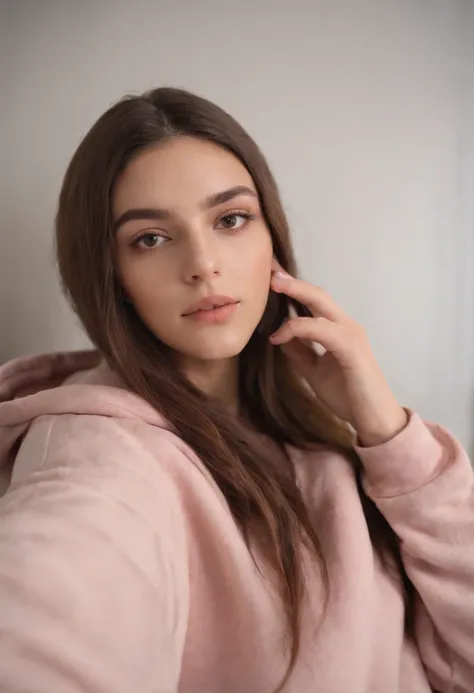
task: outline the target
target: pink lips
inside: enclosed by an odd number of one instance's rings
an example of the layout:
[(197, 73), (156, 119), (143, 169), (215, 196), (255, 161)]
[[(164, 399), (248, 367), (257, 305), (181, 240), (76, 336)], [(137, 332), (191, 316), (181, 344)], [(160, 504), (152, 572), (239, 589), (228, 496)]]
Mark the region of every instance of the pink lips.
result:
[(239, 302), (235, 299), (230, 297), (218, 295), (214, 295), (203, 298), (186, 310), (183, 316), (197, 321), (210, 324), (223, 322), (229, 318), (236, 310)]

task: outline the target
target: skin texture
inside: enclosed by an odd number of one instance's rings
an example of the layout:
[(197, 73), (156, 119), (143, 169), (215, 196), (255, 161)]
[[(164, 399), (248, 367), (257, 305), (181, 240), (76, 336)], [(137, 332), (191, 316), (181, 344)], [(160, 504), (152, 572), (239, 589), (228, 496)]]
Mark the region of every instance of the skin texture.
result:
[[(272, 246), (270, 234), (263, 219), (252, 178), (236, 157), (212, 143), (188, 137), (180, 137), (168, 141), (144, 153), (130, 163), (116, 184), (113, 197), (113, 218), (117, 222), (124, 213), (133, 208), (157, 208), (169, 210), (168, 218), (158, 220), (134, 219), (124, 223), (117, 230), (116, 256), (118, 275), (127, 296), (146, 325), (158, 338), (174, 349), (180, 365), (192, 381), (207, 392), (222, 398), (232, 407), (236, 407), (237, 379), (236, 358), (248, 342), (263, 314), (269, 293), (272, 263)], [(238, 307), (227, 321), (217, 324), (205, 324), (182, 316), (191, 305), (203, 297), (216, 294), (228, 296), (239, 301)], [(211, 195), (244, 185), (256, 194), (240, 194), (210, 209), (205, 202)], [(150, 234), (134, 246), (137, 237), (143, 232)], [(239, 213), (253, 215), (253, 219), (242, 218)]]
[[(270, 290), (284, 293), (308, 305), (313, 317), (290, 318), (269, 340), (284, 349), (318, 397), (332, 412), (352, 425), (362, 445), (373, 446), (386, 442), (399, 433), (407, 424), (407, 414), (397, 401), (376, 361), (364, 330), (343, 311), (324, 290), (285, 274), (273, 258), (270, 233), (262, 216), (254, 183), (246, 169), (234, 155), (212, 143), (189, 137), (173, 138), (143, 153), (129, 164), (115, 186), (112, 203), (116, 232), (116, 258), (118, 275), (126, 296), (149, 329), (173, 350), (180, 366), (195, 385), (219, 399), (233, 411), (238, 412), (237, 359), (262, 317)], [(185, 316), (193, 304), (201, 298), (217, 294), (227, 296), (239, 302), (229, 319), (219, 323), (200, 322)], [(248, 188), (224, 201), (210, 198), (239, 186)], [(130, 209), (166, 210), (161, 213), (137, 213), (131, 220)], [(315, 343), (327, 350), (319, 356), (313, 348)]]

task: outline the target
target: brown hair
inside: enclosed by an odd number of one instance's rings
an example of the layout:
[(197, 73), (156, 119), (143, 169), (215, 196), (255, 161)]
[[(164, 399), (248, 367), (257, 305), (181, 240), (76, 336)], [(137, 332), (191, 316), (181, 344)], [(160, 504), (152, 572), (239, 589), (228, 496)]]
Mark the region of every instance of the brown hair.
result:
[(114, 241), (111, 198), (115, 181), (130, 161), (146, 149), (174, 136), (186, 135), (209, 140), (237, 156), (253, 178), (278, 262), (292, 274), (297, 272), (287, 222), (274, 179), (258, 146), (232, 117), (212, 103), (186, 91), (161, 87), (142, 95), (125, 97), (99, 118), (78, 147), (67, 170), (62, 187), (56, 221), (57, 254), (63, 287), (91, 340), (129, 388), (143, 397), (165, 416), (182, 439), (193, 448), (217, 482), (247, 542), (256, 537), (277, 575), (291, 639), (289, 666), (283, 685), (294, 665), (299, 647), (301, 601), (304, 591), (302, 552), (305, 545), (317, 560), (327, 599), (329, 584), (324, 555), (295, 480), (292, 464), (278, 465), (262, 434), (275, 442), (284, 453), (286, 443), (305, 449), (323, 442), (351, 457), (355, 467), (359, 490), (373, 544), (384, 563), (395, 564), (402, 573), (396, 537), (372, 501), (365, 496), (360, 482), (361, 466), (353, 451), (353, 437), (348, 427), (319, 404), (293, 370), (281, 349), (270, 344), (268, 338), (288, 314), (291, 304), (300, 315), (308, 314), (306, 308), (282, 295), (270, 294), (262, 320), (240, 356), (240, 394), (243, 417), (234, 418), (191, 384), (173, 365), (166, 347), (145, 326), (129, 303), (125, 302), (114, 268)]

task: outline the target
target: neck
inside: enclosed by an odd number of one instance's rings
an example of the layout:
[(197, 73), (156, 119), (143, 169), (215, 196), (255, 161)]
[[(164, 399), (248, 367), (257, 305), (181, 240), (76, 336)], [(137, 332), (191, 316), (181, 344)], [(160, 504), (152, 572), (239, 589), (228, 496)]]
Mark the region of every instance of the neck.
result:
[(238, 414), (239, 404), (238, 377), (238, 358), (234, 358), (215, 361), (188, 361), (183, 364), (183, 370), (188, 378), (196, 387), (209, 396), (218, 400), (225, 407), (234, 414)]

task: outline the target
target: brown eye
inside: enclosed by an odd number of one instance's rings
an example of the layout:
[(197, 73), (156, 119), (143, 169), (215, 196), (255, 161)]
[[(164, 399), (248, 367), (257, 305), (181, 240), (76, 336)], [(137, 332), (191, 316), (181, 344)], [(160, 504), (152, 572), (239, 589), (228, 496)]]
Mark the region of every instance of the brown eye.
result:
[(243, 213), (236, 213), (228, 214), (220, 218), (218, 228), (222, 228), (232, 230), (239, 230), (245, 227), (251, 219), (255, 218), (253, 214)]
[(154, 233), (148, 232), (141, 235), (133, 241), (133, 246), (137, 247), (141, 249), (153, 249), (163, 244), (167, 240), (167, 237)]
[(222, 220), (224, 228), (232, 228), (236, 226), (238, 221), (239, 217), (238, 215), (232, 214), (233, 215), (228, 215), (222, 218)]
[(141, 240), (142, 244), (146, 247), (153, 247), (157, 244), (158, 240), (159, 237), (155, 234), (148, 234), (144, 236), (143, 236)]

